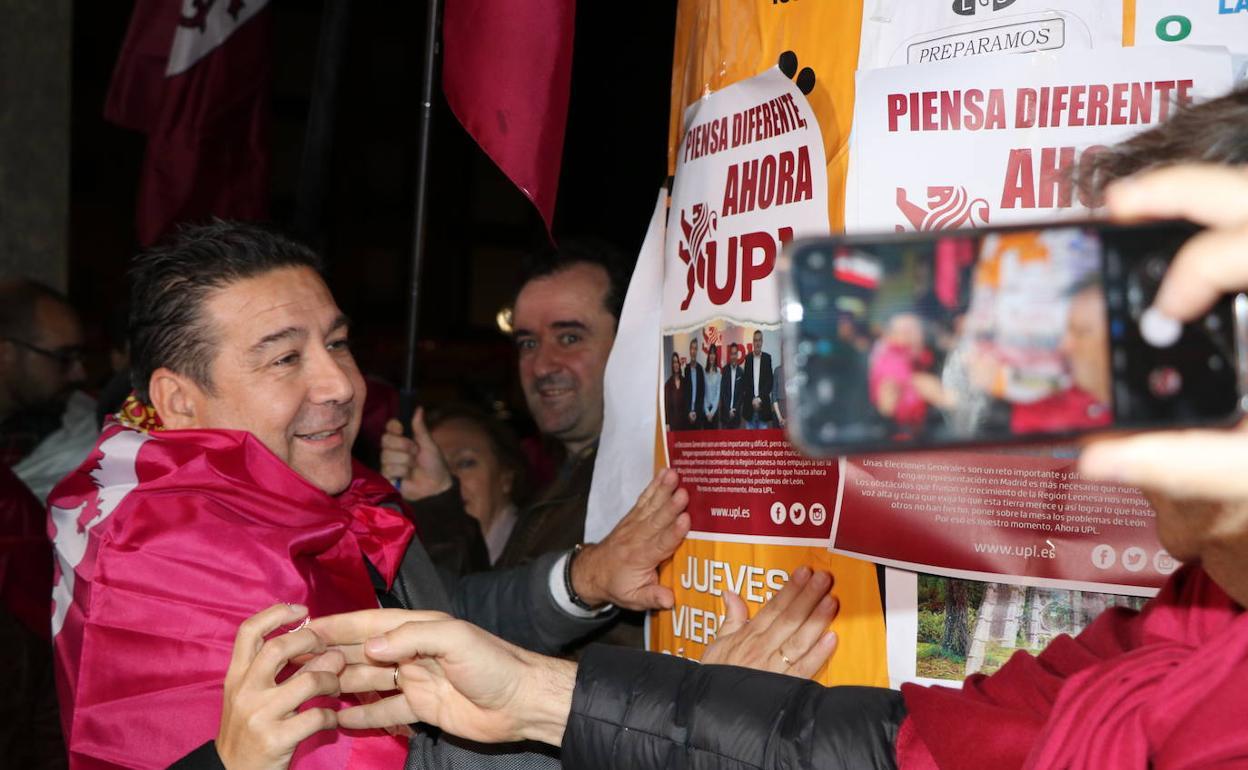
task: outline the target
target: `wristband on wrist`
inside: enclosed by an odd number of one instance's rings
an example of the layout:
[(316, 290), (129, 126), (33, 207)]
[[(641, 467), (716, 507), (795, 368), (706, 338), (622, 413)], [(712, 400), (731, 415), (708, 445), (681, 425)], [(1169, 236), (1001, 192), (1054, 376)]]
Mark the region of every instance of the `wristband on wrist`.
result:
[(563, 573), (565, 587), (568, 597), (574, 606), (586, 612), (594, 611), (596, 608), (590, 605), (586, 602), (578, 595), (573, 586), (572, 573), (572, 565), (577, 556), (585, 549), (583, 544), (577, 543), (569, 553), (564, 565), (564, 575)]

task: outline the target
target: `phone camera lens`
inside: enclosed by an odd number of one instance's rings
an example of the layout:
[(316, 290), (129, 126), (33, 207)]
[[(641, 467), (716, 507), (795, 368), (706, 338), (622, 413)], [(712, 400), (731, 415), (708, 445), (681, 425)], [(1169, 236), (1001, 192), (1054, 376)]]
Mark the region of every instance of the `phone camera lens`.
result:
[(1171, 398), (1179, 393), (1182, 388), (1182, 377), (1174, 368), (1166, 366), (1154, 368), (1150, 373), (1148, 379), (1150, 393), (1156, 398), (1161, 399)]
[(1168, 267), (1166, 259), (1155, 257), (1148, 260), (1145, 265), (1145, 273), (1151, 279), (1158, 282), (1163, 278)]
[(1140, 333), (1144, 340), (1150, 345), (1156, 348), (1167, 348), (1176, 343), (1182, 334), (1182, 326), (1180, 322), (1165, 315), (1152, 306), (1142, 313), (1140, 320)]
[(826, 257), (822, 252), (816, 251), (808, 254), (806, 262), (809, 268), (816, 270), (822, 269), (826, 263)]
[(1215, 315), (1210, 315), (1205, 318), (1204, 324), (1207, 330), (1211, 332), (1215, 332), (1219, 331), (1222, 325), (1221, 319)]

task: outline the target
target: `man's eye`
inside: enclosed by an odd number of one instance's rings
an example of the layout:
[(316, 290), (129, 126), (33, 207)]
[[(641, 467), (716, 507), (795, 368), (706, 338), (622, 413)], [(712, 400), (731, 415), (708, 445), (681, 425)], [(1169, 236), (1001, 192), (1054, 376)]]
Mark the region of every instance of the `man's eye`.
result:
[(565, 345), (565, 346), (574, 344), (580, 341), (582, 337), (578, 334), (572, 333), (564, 333), (558, 337), (560, 344)]
[(334, 352), (345, 351), (350, 349), (350, 344), (349, 339), (344, 338), (327, 343), (327, 349)]
[(518, 350), (523, 351), (533, 350), (536, 346), (536, 340), (528, 337), (516, 339), (515, 343)]
[(293, 352), (285, 355), (277, 359), (272, 364), (277, 367), (285, 367), (292, 366), (299, 361), (299, 354)]

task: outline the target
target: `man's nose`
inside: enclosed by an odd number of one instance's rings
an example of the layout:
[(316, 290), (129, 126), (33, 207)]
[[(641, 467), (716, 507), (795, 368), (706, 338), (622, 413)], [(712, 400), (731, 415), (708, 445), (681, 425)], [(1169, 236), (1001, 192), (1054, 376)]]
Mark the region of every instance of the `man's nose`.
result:
[(345, 368), (345, 364), (327, 351), (323, 350), (318, 354), (314, 355), (310, 364), (312, 381), (310, 389), (310, 399), (316, 403), (346, 403), (351, 401), (355, 395), (352, 380)]
[(75, 358), (70, 361), (66, 370), (66, 379), (69, 384), (76, 385), (86, 382), (87, 378), (86, 371), (83, 363), (80, 358)]
[(548, 344), (541, 344), (535, 351), (533, 359), (533, 371), (536, 376), (540, 377), (554, 373), (563, 368), (563, 355), (556, 345)]

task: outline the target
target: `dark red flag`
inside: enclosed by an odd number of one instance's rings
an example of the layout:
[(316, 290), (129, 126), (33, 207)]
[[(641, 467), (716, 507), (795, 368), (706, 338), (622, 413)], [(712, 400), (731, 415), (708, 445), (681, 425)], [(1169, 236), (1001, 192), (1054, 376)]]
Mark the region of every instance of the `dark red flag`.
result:
[[(332, 498), (309, 483), (247, 432), (219, 430), (141, 431), (115, 424), (106, 427), (91, 454), (50, 495), (48, 533), (56, 546), (51, 627), (55, 650), (56, 681), (71, 768), (163, 768), (216, 735), (221, 713), (222, 686), (238, 625), (249, 616), (277, 602), (304, 604), (312, 618), (378, 606), (366, 559), (387, 586), (393, 581), (414, 532), (396, 492), (387, 480), (357, 464), (349, 489)], [(304, 740), (295, 752), (292, 766), (300, 768), (401, 768), (407, 742), (381, 732), (329, 730)], [(314, 706), (338, 709), (360, 703), (354, 696), (313, 700)]]
[(458, 119), (500, 169), (534, 203), (550, 232), (554, 212), (569, 101), (575, 9), (575, 0), (453, 0), (446, 5), (443, 27), (443, 86), (448, 103)]
[(270, 73), (268, 0), (137, 0), (112, 80), (104, 112), (106, 120), (147, 134), (148, 142), (141, 175), (135, 222), (140, 243), (148, 246), (178, 222), (215, 216), (251, 220), (267, 218), (269, 179), (269, 91)]

